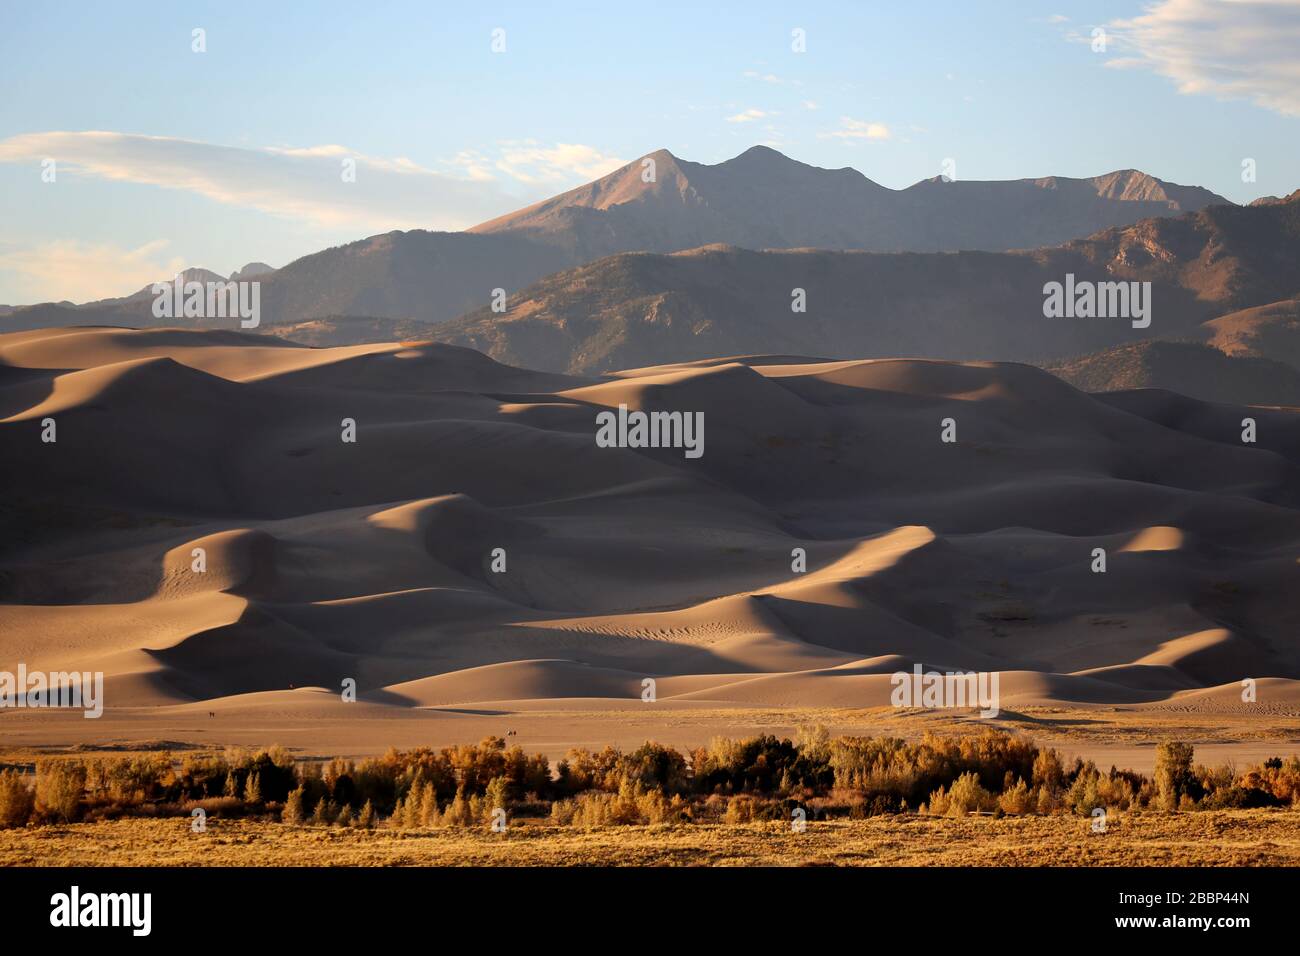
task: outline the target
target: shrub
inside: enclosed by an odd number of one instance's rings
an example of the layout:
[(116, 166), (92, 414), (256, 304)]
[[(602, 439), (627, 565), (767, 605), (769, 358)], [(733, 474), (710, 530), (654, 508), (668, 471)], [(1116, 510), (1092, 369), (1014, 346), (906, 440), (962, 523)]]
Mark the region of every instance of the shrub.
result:
[(978, 775), (973, 772), (968, 772), (961, 775), (953, 784), (948, 794), (947, 814), (951, 816), (962, 816), (972, 812), (990, 810), (995, 806), (992, 796), (980, 783)]
[(729, 824), (742, 824), (751, 822), (754, 818), (754, 799), (747, 795), (739, 795), (731, 798), (728, 802), (724, 821)]
[(1019, 779), (1012, 787), (1004, 789), (1003, 793), (998, 797), (997, 802), (1000, 809), (1006, 814), (1024, 815), (1032, 812), (1035, 808), (1032, 792), (1023, 779)]
[(75, 821), (80, 815), (81, 803), (87, 779), (86, 766), (79, 761), (59, 760), (42, 760), (37, 763), (35, 802), (37, 811), (43, 816), (67, 822)]
[(17, 771), (13, 770), (0, 771), (0, 829), (26, 826), (31, 818), (35, 804), (35, 796)]
[(576, 812), (576, 802), (571, 799), (555, 800), (551, 805), (550, 818), (552, 822), (565, 826), (572, 825)]

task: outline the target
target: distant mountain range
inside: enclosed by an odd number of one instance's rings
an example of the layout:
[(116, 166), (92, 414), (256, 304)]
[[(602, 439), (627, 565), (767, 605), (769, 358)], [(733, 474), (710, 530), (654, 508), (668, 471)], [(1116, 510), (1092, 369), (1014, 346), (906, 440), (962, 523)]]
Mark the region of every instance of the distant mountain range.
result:
[[(490, 302), (494, 288), (514, 292), (550, 274), (622, 252), (674, 252), (719, 242), (750, 249), (812, 248), (885, 252), (994, 251), (1051, 245), (1147, 217), (1176, 215), (1228, 200), (1202, 188), (1175, 185), (1131, 169), (1088, 179), (1049, 178), (1000, 182), (926, 180), (899, 191), (880, 186), (853, 169), (826, 170), (798, 162), (761, 145), (716, 166), (687, 162), (662, 149), (590, 184), (462, 233), (392, 232), (305, 256), (276, 271), (261, 271), (263, 323), (296, 323), (334, 315), (436, 323), (449, 320)], [(52, 303), (10, 309), (0, 331), (60, 324), (158, 324), (135, 296), (86, 304)], [(250, 279), (247, 267), (235, 276)]]
[[(669, 255), (623, 254), (552, 275), (514, 296), (505, 315), (482, 309), (431, 330), (438, 340), (480, 349), (498, 360), (551, 370), (583, 373), (725, 355), (769, 353), (854, 357), (888, 356), (1012, 360), (1042, 363), (1151, 338), (1251, 342), (1295, 339), (1294, 313), (1279, 303), (1252, 317), (1238, 316), (1213, 328), (1202, 323), (1244, 310), (1282, 302), (1300, 296), (1300, 195), (1288, 201), (1248, 207), (1217, 205), (1175, 218), (1143, 220), (1054, 247), (1030, 251), (899, 254), (821, 251), (755, 251), (716, 245)], [(1152, 327), (1139, 330), (1123, 319), (1047, 319), (1043, 313), (1043, 285), (1069, 274), (1081, 280), (1151, 282), (1153, 309)], [(807, 313), (791, 311), (794, 288), (807, 290)]]
[[(663, 149), (585, 186), (460, 233), (392, 232), (306, 256), (278, 270), (253, 262), (229, 277), (261, 281), (262, 332), (314, 346), (432, 339), (481, 350), (501, 362), (574, 374), (717, 357), (766, 353), (836, 357), (906, 356), (1024, 361), (1050, 368), (1081, 387), (1097, 390), (1168, 386), (1213, 401), (1292, 403), (1300, 359), (1300, 192), (1237, 206), (1205, 189), (1171, 184), (1132, 169), (1086, 179), (1052, 178), (998, 182), (927, 180), (903, 190), (886, 189), (852, 169), (824, 170), (759, 146), (714, 166), (682, 161)], [(1043, 285), (1071, 274), (1079, 280), (1151, 282), (1153, 326), (1136, 330), (1124, 319), (1048, 319), (1043, 316)], [(121, 299), (0, 308), (0, 330), (95, 324), (146, 327), (185, 321), (153, 318), (149, 287)], [(486, 305), (498, 287), (509, 293), (504, 314)], [(807, 311), (791, 311), (792, 290), (806, 290)], [(210, 282), (224, 277), (196, 268), (184, 278)]]
[[(879, 185), (852, 168), (828, 170), (799, 163), (770, 148), (757, 145), (731, 160), (711, 166), (681, 160), (662, 149), (597, 181), (474, 228), (472, 233), (522, 235), (566, 249), (584, 261), (627, 251), (671, 252), (720, 242), (750, 249), (810, 248), (885, 252), (994, 251), (1052, 245), (1146, 217), (1175, 215), (1228, 201), (1206, 189), (1173, 185), (1132, 169), (1087, 179), (1049, 178), (990, 182), (930, 178), (898, 192)], [(655, 181), (644, 181), (652, 168)]]

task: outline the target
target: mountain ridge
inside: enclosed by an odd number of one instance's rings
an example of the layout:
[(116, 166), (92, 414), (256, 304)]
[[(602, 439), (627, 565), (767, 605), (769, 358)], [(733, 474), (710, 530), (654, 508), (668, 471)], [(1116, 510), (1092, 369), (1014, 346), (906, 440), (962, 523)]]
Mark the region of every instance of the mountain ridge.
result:
[[(430, 323), (448, 321), (488, 303), (497, 287), (511, 294), (550, 274), (623, 251), (673, 252), (722, 242), (746, 248), (813, 248), (912, 251), (1000, 250), (1051, 245), (1151, 215), (1171, 215), (1190, 205), (1228, 202), (1205, 189), (1179, 186), (1134, 170), (1120, 170), (1083, 180), (1060, 177), (1004, 181), (922, 181), (899, 191), (888, 189), (851, 167), (829, 170), (807, 164), (760, 145), (715, 165), (695, 163), (660, 149), (642, 158), (654, 161), (654, 183), (643, 182), (640, 159), (604, 177), (462, 232), (391, 231), (312, 253), (269, 273), (259, 272), (263, 324), (298, 323), (338, 314)], [(131, 299), (136, 294), (84, 304), (50, 303), (14, 307), (3, 313), (3, 331), (71, 324), (156, 325), (156, 319)]]

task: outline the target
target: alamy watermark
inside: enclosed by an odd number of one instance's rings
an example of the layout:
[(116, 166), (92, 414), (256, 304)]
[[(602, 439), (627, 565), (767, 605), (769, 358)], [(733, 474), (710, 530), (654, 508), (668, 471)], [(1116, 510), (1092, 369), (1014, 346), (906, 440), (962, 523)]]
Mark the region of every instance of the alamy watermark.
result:
[(173, 281), (154, 283), (151, 288), (154, 298), (152, 315), (156, 318), (228, 318), (239, 317), (241, 327), (247, 329), (256, 328), (260, 323), (260, 282), (256, 280), (185, 282), (179, 274)]
[(919, 663), (914, 665), (913, 672), (899, 671), (891, 675), (891, 702), (894, 707), (955, 708), (979, 707), (981, 718), (994, 718), (1000, 713), (999, 676), (998, 672), (955, 672), (923, 671)]
[(698, 460), (704, 452), (704, 412), (628, 411), (627, 404), (619, 404), (617, 413), (608, 409), (596, 414), (596, 443), (598, 447), (649, 448), (683, 448), (685, 458)]
[(74, 884), (68, 893), (56, 893), (51, 898), (50, 925), (57, 928), (102, 927), (129, 927), (135, 937), (150, 936), (152, 894), (147, 892), (99, 893), (83, 892)]
[(1088, 280), (1076, 280), (1073, 273), (1067, 273), (1064, 283), (1053, 281), (1045, 283), (1043, 287), (1044, 300), (1043, 315), (1049, 318), (1129, 318), (1133, 328), (1148, 328), (1151, 323), (1151, 281), (1115, 281), (1095, 282)]
[(86, 719), (100, 718), (103, 712), (104, 672), (53, 672), (29, 671), (24, 663), (20, 663), (16, 672), (0, 671), (0, 709), (32, 709), (47, 708), (82, 709)]

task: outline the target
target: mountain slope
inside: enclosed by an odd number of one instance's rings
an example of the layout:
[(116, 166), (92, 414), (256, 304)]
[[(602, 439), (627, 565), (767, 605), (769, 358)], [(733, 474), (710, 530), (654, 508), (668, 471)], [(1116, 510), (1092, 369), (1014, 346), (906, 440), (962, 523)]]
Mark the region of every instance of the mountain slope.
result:
[(1300, 368), (1300, 299), (1289, 299), (1231, 313), (1206, 323), (1205, 327), (1211, 344), (1226, 354), (1234, 356), (1273, 359)]
[[(575, 373), (696, 359), (719, 354), (790, 353), (835, 356), (918, 356), (1043, 362), (1088, 353), (1120, 344), (1158, 338), (1204, 338), (1200, 323), (1239, 309), (1300, 293), (1300, 202), (1245, 208), (1214, 206), (1174, 219), (1150, 219), (1057, 247), (1028, 252), (915, 254), (813, 251), (750, 251), (718, 245), (670, 255), (630, 254), (611, 257), (545, 279), (511, 299), (506, 315), (480, 310), (438, 328), (437, 339), (486, 351), (500, 360)], [(1137, 330), (1125, 319), (1048, 319), (1043, 316), (1044, 283), (1064, 280), (1068, 273), (1083, 281), (1151, 281), (1153, 309), (1151, 328)], [(807, 313), (792, 312), (792, 289), (806, 290)]]
[(1300, 368), (1263, 358), (1246, 356), (1233, 357), (1205, 343), (1148, 341), (1116, 347), (1046, 367), (1049, 371), (1078, 388), (1091, 392), (1109, 392), (1142, 388), (1156, 388), (1179, 392), (1200, 400), (1219, 403), (1300, 406)]

